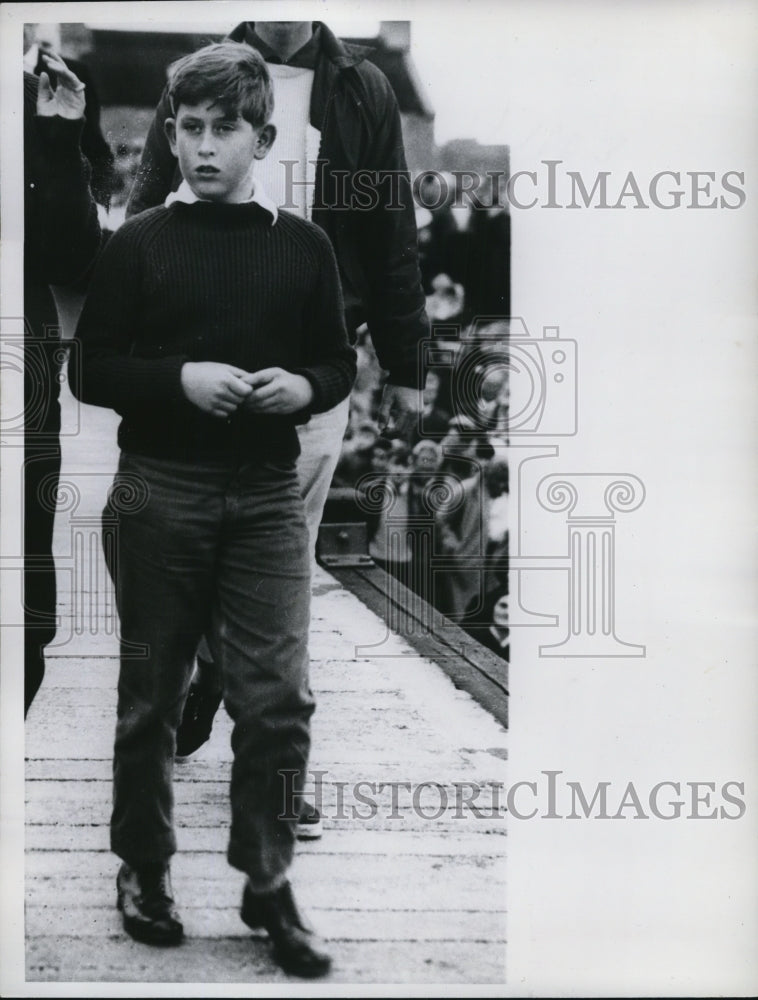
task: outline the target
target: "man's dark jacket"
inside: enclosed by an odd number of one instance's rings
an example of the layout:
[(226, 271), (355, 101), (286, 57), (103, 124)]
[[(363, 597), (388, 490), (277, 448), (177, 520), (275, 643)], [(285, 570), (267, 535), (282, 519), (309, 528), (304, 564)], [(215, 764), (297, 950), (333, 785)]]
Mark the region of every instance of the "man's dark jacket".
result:
[[(79, 147), (84, 121), (36, 115), (38, 79), (25, 71), (23, 79), (24, 171), (24, 522), (23, 534), (24, 572), (25, 707), (27, 711), (44, 676), (43, 648), (56, 634), (56, 577), (52, 551), (53, 530), (60, 463), (60, 374), (63, 357), (58, 316), (50, 285), (69, 286), (79, 282), (88, 272), (99, 249), (100, 237), (97, 209), (89, 187), (90, 168)], [(5, 345), (11, 355), (19, 347), (10, 342)]]
[[(325, 25), (318, 23), (320, 47), (316, 60), (310, 110), (310, 123), (322, 133), (311, 219), (330, 237), (337, 258), (344, 294), (347, 324), (350, 331), (366, 321), (380, 362), (394, 384), (420, 388), (424, 379), (418, 359), (419, 341), (429, 333), (418, 261), (417, 235), (411, 186), (406, 164), (398, 105), (386, 76), (366, 58), (364, 48), (347, 45), (335, 37)], [(178, 186), (180, 175), (163, 130), (164, 120), (172, 115), (167, 94), (164, 90), (148, 134), (140, 168), (127, 207), (128, 216), (162, 203), (169, 192)], [(253, 44), (253, 22), (243, 22), (230, 33), (229, 40)]]

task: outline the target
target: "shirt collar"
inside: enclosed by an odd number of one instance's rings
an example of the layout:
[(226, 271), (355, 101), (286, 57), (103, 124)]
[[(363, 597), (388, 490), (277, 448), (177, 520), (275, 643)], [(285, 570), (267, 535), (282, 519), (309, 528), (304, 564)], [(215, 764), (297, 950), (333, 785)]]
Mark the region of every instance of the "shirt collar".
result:
[(316, 23), (313, 28), (313, 33), (310, 39), (285, 62), (255, 31), (255, 22), (248, 22), (247, 41), (260, 52), (266, 62), (274, 64), (281, 64), (297, 68), (315, 70), (317, 60), (321, 44), (320, 40), (321, 26)]
[[(262, 184), (258, 181), (254, 181), (253, 191), (250, 198), (244, 204), (255, 203), (272, 216), (271, 226), (275, 224), (278, 218), (278, 208), (266, 192)], [(176, 191), (169, 194), (164, 203), (167, 207), (176, 202), (191, 204), (205, 200), (199, 198), (192, 190), (187, 181), (184, 179)]]

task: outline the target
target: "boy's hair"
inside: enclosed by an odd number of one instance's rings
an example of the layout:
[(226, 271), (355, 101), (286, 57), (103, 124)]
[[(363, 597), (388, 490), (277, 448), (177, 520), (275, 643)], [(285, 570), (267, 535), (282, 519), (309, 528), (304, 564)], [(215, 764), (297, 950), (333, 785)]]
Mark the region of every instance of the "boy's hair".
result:
[(228, 41), (209, 45), (173, 63), (169, 69), (168, 94), (174, 117), (182, 103), (193, 105), (210, 99), (231, 117), (240, 116), (257, 129), (269, 122), (274, 107), (273, 90), (269, 71), (262, 56), (249, 45)]

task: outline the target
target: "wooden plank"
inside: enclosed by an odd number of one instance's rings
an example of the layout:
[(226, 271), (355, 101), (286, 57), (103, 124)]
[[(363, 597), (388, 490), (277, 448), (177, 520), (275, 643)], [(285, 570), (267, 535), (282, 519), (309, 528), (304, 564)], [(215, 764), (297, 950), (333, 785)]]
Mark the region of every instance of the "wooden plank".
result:
[[(411, 942), (446, 941), (453, 942), (472, 941), (505, 943), (505, 911), (477, 912), (457, 910), (440, 911), (426, 910), (375, 910), (337, 909), (316, 906), (309, 909), (308, 915), (324, 939), (335, 941), (400, 941)], [(121, 917), (115, 906), (94, 906), (73, 910), (63, 902), (57, 905), (28, 905), (25, 912), (26, 932), (31, 937), (55, 936), (61, 938), (79, 938), (124, 937)], [(250, 938), (251, 932), (241, 920), (237, 906), (228, 908), (181, 905), (181, 915), (187, 938)]]
[[(380, 760), (394, 751), (398, 758), (412, 761), (416, 746), (434, 746), (439, 742), (444, 718), (435, 719), (432, 725), (430, 713), (424, 713), (423, 706), (409, 700), (398, 700), (396, 708), (389, 704), (374, 708), (367, 707), (365, 696), (356, 692), (333, 693), (321, 701), (312, 720), (311, 735), (314, 761), (323, 754), (324, 759), (333, 758), (337, 747), (357, 747), (358, 759), (370, 757)], [(115, 723), (115, 702), (111, 705), (94, 705), (86, 707), (86, 727), (79, 726), (79, 716), (72, 710), (67, 718), (49, 714), (27, 731), (26, 755), (32, 757), (107, 758), (112, 752)], [(219, 713), (212, 735), (214, 745), (228, 746), (231, 727), (225, 714)], [(473, 742), (476, 734), (469, 732), (467, 741), (451, 748), (463, 750)], [(340, 719), (339, 733), (334, 732), (334, 721)]]
[[(366, 777), (366, 764), (371, 764), (373, 772), (384, 774), (384, 769), (400, 769), (407, 776), (411, 765), (413, 772), (426, 776), (442, 773), (450, 777), (457, 776), (459, 768), (467, 779), (474, 778), (480, 766), (473, 758), (475, 754), (488, 753), (500, 760), (508, 759), (503, 749), (502, 756), (491, 751), (476, 751), (471, 748), (445, 749), (436, 754), (430, 750), (414, 748), (411, 762), (406, 747), (385, 746), (381, 753), (343, 747), (321, 745), (318, 755), (314, 752), (309, 766), (311, 775), (317, 771), (339, 771), (338, 778), (355, 773), (359, 777)], [(72, 768), (94, 768), (102, 778), (109, 777), (112, 769), (112, 731), (108, 731), (111, 739), (101, 755), (84, 757), (26, 756), (27, 777), (31, 780), (41, 778), (56, 779), (56, 772), (60, 767), (62, 780)], [(231, 750), (227, 731), (216, 737), (215, 725), (211, 740), (190, 757), (177, 759), (175, 763), (175, 780), (192, 780), (196, 773), (201, 781), (204, 775), (231, 761)]]
[[(464, 865), (461, 859), (397, 856), (386, 860), (374, 855), (368, 864), (365, 856), (349, 857), (297, 854), (292, 869), (292, 882), (306, 910), (318, 906), (376, 910), (470, 910), (478, 912), (500, 911), (505, 907), (506, 897), (503, 859), (477, 858)], [(115, 907), (115, 880), (119, 865), (117, 858), (97, 853), (102, 872), (74, 877), (58, 865), (55, 873), (44, 876), (27, 873), (26, 903), (44, 906), (65, 901), (72, 911), (91, 906)], [(215, 878), (203, 873), (199, 862), (203, 855), (186, 854), (176, 856), (172, 864), (172, 881), (178, 905), (193, 904), (235, 908), (239, 905), (245, 877), (226, 866)], [(64, 856), (74, 868), (77, 854)]]
[[(430, 805), (426, 818), (401, 801), (398, 808), (377, 810), (376, 815), (369, 816), (367, 807), (362, 805), (354, 811), (347, 803), (335, 815), (325, 808), (323, 812), (323, 829), (329, 832), (336, 830), (350, 830), (446, 833), (453, 836), (468, 832), (497, 832), (505, 825), (506, 813), (504, 802), (500, 803), (498, 809), (477, 803), (482, 808), (478, 814), (468, 809), (458, 809), (452, 804), (440, 815), (436, 815), (436, 804)], [(29, 801), (26, 807), (26, 824), (65, 823), (70, 826), (103, 825), (109, 821), (111, 809), (110, 795), (87, 801), (82, 798), (66, 799), (58, 798), (48, 803), (41, 799)], [(200, 795), (193, 797), (193, 801), (185, 801), (177, 792), (174, 819), (176, 829), (215, 828), (228, 829), (228, 798), (208, 796), (205, 801)]]
[(43, 684), (31, 710), (36, 711), (38, 701), (45, 700), (54, 688), (56, 692), (56, 705), (58, 696), (58, 688), (75, 688), (80, 689), (91, 688), (116, 690), (119, 666), (118, 656), (92, 657), (83, 662), (65, 658), (57, 658), (49, 653), (46, 656), (46, 670)]
[[(411, 760), (389, 757), (373, 761), (373, 774), (387, 781), (408, 780), (437, 780), (444, 776), (446, 781), (502, 779), (502, 758), (490, 753), (489, 760), (472, 761), (465, 751), (442, 751), (438, 754), (416, 750)], [(65, 781), (78, 780), (112, 780), (112, 758), (110, 754), (99, 758), (73, 758), (27, 757), (25, 767), (26, 778), (30, 781), (43, 780)], [(228, 776), (228, 767), (231, 761), (231, 749), (224, 741), (218, 740), (221, 746), (213, 748), (224, 752), (211, 755), (200, 753), (175, 762), (174, 781), (190, 781), (221, 780), (222, 776)], [(321, 754), (321, 759), (308, 769), (307, 786), (312, 788), (318, 771), (319, 780), (325, 783), (335, 779), (353, 781), (366, 779), (367, 771), (360, 761), (329, 761)], [(485, 765), (489, 766), (485, 775)]]
[[(370, 609), (386, 620), (396, 614), (404, 616), (408, 623), (403, 635), (407, 642), (423, 656), (431, 658), (450, 677), (454, 684), (466, 691), (484, 708), (506, 728), (508, 724), (508, 708), (507, 663), (479, 644), (459, 628), (421, 602), (422, 612), (412, 610), (420, 600), (394, 579), (390, 585), (388, 575), (374, 566), (368, 569), (333, 569), (334, 576)], [(434, 622), (431, 633), (427, 625)]]
[[(429, 830), (420, 831), (404, 830), (331, 829), (322, 840), (298, 841), (297, 854), (353, 854), (394, 856), (400, 854), (441, 856), (485, 854), (491, 856), (500, 856), (505, 852), (506, 824), (502, 823), (497, 829), (485, 828), (471, 824), (451, 837), (450, 832)], [(107, 817), (102, 823), (85, 826), (46, 824), (28, 824), (25, 831), (25, 847), (27, 851), (48, 851), (60, 854), (78, 851), (110, 851)], [(226, 844), (226, 828), (217, 827), (179, 827), (177, 831), (178, 853), (193, 852), (224, 851)], [(61, 869), (65, 869), (65, 858), (59, 857)]]
[[(315, 693), (323, 695), (335, 692), (365, 691), (370, 684), (372, 692), (380, 694), (390, 694), (404, 690), (408, 672), (419, 668), (422, 659), (415, 655), (402, 657), (373, 658), (369, 656), (358, 657), (347, 660), (328, 657), (318, 659), (311, 656), (310, 669), (311, 686)], [(93, 657), (83, 662), (66, 658), (48, 659), (44, 685), (39, 697), (44, 697), (48, 690), (54, 689), (62, 694), (69, 690), (92, 690), (107, 689), (115, 692), (118, 678), (118, 659)]]
[[(456, 788), (440, 788), (400, 789), (389, 788), (369, 794), (361, 801), (347, 794), (337, 796), (326, 789), (319, 805), (325, 828), (380, 828), (441, 829), (452, 823), (464, 828), (476, 823), (490, 825), (505, 818), (505, 791), (485, 787), (472, 804)], [(110, 816), (111, 798), (111, 784), (102, 782), (72, 783), (55, 786), (55, 798), (41, 796), (27, 800), (27, 822), (46, 822), (57, 816), (65, 817), (67, 824), (91, 822), (99, 817), (101, 822)], [(226, 826), (228, 810), (228, 785), (222, 782), (185, 783), (175, 788), (175, 817), (177, 826), (187, 817), (191, 819), (190, 826), (199, 825), (216, 810), (220, 821)]]
[(478, 671), (488, 677), (507, 694), (508, 690), (508, 663), (479, 643), (458, 626), (409, 591), (395, 579), (376, 567), (355, 569), (355, 574), (374, 587), (385, 598), (385, 611), (390, 604), (397, 605), (401, 611), (405, 611), (422, 626), (419, 634), (414, 629), (413, 638), (418, 637), (418, 642), (427, 637), (435, 650), (432, 659), (462, 658)]
[[(360, 714), (365, 718), (366, 714), (380, 714), (401, 712), (409, 712), (416, 716), (418, 711), (406, 689), (401, 687), (395, 687), (382, 690), (371, 690), (371, 703), (367, 704), (365, 698), (365, 683), (361, 688), (353, 690), (334, 690), (325, 695), (322, 702), (334, 707), (335, 711), (340, 711), (344, 701), (348, 710), (361, 710)], [(56, 695), (56, 708), (63, 717), (60, 721), (63, 722), (67, 713), (78, 713), (80, 709), (92, 709), (94, 714), (101, 715), (110, 712), (110, 707), (107, 703), (112, 693), (114, 705), (116, 692), (105, 692), (97, 687), (92, 688), (71, 686), (59, 689)], [(73, 721), (76, 725), (80, 725), (81, 717), (77, 716)]]
[[(379, 741), (367, 739), (365, 745), (356, 748), (327, 742), (326, 733), (314, 726), (312, 736), (311, 770), (352, 771), (359, 767), (363, 769), (362, 777), (383, 774), (382, 768), (413, 764), (425, 775), (431, 767), (452, 776), (458, 764), (471, 749), (467, 747), (451, 750), (446, 749), (438, 754), (414, 747), (412, 751), (407, 744), (397, 741), (385, 742), (379, 745)], [(59, 761), (83, 762), (87, 760), (96, 760), (111, 766), (112, 758), (114, 723), (102, 727), (99, 733), (88, 733), (86, 743), (82, 740), (73, 746), (50, 726), (43, 729), (44, 740), (35, 733), (27, 739), (27, 760), (41, 759), (42, 753), (53, 765)], [(210, 740), (189, 758), (175, 761), (175, 776), (186, 773), (191, 777), (194, 767), (202, 762), (230, 761), (230, 729), (217, 722)], [(468, 777), (476, 777), (477, 765), (473, 753), (467, 771)], [(444, 771), (449, 761), (449, 771)], [(488, 753), (485, 749), (476, 753)]]
[[(447, 856), (425, 855), (397, 855), (391, 860), (381, 857), (372, 858), (373, 871), (369, 874), (365, 869), (366, 859), (360, 854), (340, 852), (339, 856), (344, 867), (344, 880), (352, 884), (371, 878), (378, 881), (381, 875), (386, 875), (399, 884), (410, 878), (421, 884), (428, 878), (438, 879), (437, 872), (444, 872), (451, 877), (457, 874), (465, 875), (467, 879), (486, 879), (497, 875), (502, 858), (484, 854), (471, 857), (460, 854)], [(29, 878), (36, 879), (64, 878), (72, 881), (82, 879), (87, 880), (108, 877), (118, 868), (118, 859), (98, 851), (76, 851), (67, 856), (63, 873), (60, 861), (52, 851), (30, 851), (27, 856), (26, 873)], [(226, 881), (230, 875), (230, 868), (222, 853), (217, 850), (175, 857), (176, 876), (189, 880), (196, 879)], [(334, 863), (335, 852), (321, 849), (311, 855), (298, 855), (298, 863), (301, 878), (310, 878), (320, 866)], [(335, 886), (333, 894), (338, 895), (340, 890)], [(319, 878), (323, 879), (324, 874), (320, 871)]]
[[(271, 960), (268, 943), (258, 938), (195, 939), (176, 949), (157, 949), (126, 939), (103, 938), (95, 945), (88, 939), (78, 941), (70, 938), (40, 937), (31, 940), (27, 948), (27, 978), (28, 982), (116, 982), (294, 984), (303, 989), (302, 981), (287, 976)], [(334, 945), (334, 966), (329, 978), (319, 981), (320, 986), (331, 983), (362, 984), (471, 984), (502, 983), (506, 981), (504, 945), (475, 942), (397, 942), (346, 942)]]
[[(405, 780), (376, 783), (324, 782), (319, 785), (317, 804), (325, 819), (338, 823), (349, 818), (370, 819), (376, 814), (391, 819), (395, 813), (404, 817), (411, 813), (418, 813), (420, 819), (430, 823), (437, 815), (463, 821), (478, 810), (490, 816), (504, 810), (506, 795), (504, 783), (490, 781), (475, 785), (442, 781), (438, 779), (416, 782)], [(47, 804), (50, 810), (57, 809), (64, 812), (69, 807), (110, 807), (113, 786), (109, 780), (93, 779), (86, 781), (36, 781), (26, 783), (27, 805)], [(174, 787), (176, 807), (216, 805), (226, 811), (229, 798), (229, 780), (195, 780), (176, 783)], [(309, 799), (316, 803), (316, 794), (311, 786)]]

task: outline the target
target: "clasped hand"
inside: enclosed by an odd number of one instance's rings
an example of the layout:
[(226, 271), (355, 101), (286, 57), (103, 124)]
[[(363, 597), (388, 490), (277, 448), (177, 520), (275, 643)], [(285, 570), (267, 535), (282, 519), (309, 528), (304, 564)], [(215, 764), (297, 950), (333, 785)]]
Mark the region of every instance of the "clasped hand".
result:
[(291, 414), (308, 406), (313, 400), (313, 388), (305, 377), (274, 367), (251, 373), (230, 365), (216, 362), (187, 362), (182, 366), (181, 377), (182, 389), (189, 400), (205, 413), (221, 418), (231, 416), (240, 407), (251, 412), (266, 414)]

